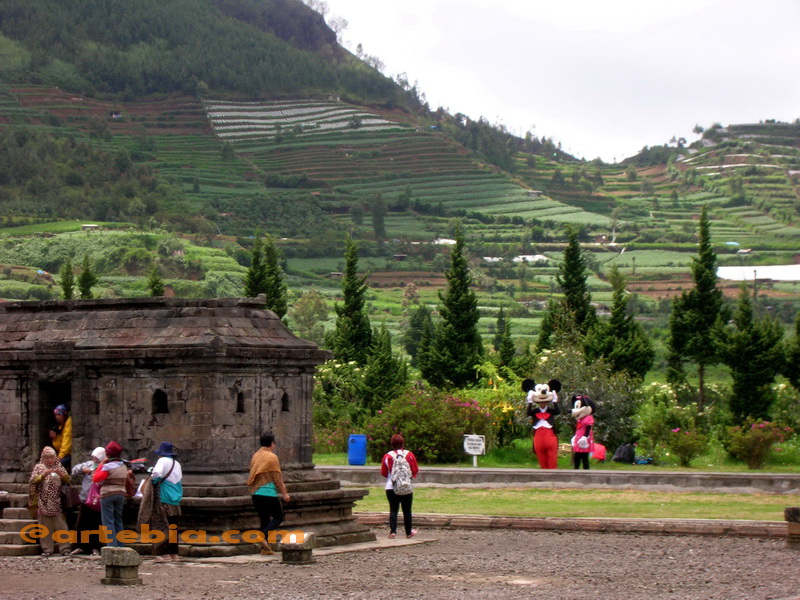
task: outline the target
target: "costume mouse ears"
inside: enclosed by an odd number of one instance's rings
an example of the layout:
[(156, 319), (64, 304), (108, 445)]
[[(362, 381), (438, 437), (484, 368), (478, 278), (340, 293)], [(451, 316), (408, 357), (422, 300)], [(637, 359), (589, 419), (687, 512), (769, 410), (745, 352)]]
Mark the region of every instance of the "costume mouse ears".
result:
[[(525, 378), (522, 382), (521, 386), (523, 391), (528, 392), (533, 389), (536, 385), (535, 381), (529, 378)], [(561, 389), (561, 382), (556, 379), (551, 379), (547, 384), (550, 390), (550, 391), (559, 392)]]
[(587, 406), (591, 407), (593, 415), (597, 412), (597, 407), (594, 401), (588, 396), (584, 394), (576, 394), (571, 397), (571, 402), (573, 406), (578, 401), (580, 401), (582, 406)]

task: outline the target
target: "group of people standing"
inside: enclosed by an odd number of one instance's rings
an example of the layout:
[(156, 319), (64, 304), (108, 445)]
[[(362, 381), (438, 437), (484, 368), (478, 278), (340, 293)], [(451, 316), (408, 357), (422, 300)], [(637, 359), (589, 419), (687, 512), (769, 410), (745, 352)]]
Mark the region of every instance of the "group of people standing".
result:
[[(29, 479), (29, 512), (48, 532), (39, 540), (43, 556), (51, 556), (56, 550), (55, 532), (69, 530), (74, 519), (75, 545), (66, 542), (58, 543), (58, 550), (62, 555), (98, 554), (102, 545), (123, 546), (118, 534), (124, 530), (123, 513), (126, 499), (131, 497), (137, 492), (132, 470), (122, 458), (123, 448), (116, 440), (95, 448), (87, 460), (76, 465), (67, 473), (71, 460), (72, 438), (72, 420), (66, 405), (59, 405), (54, 411), (57, 424), (51, 431), (51, 445), (44, 447)], [(139, 514), (139, 524), (148, 523), (151, 530), (159, 530), (165, 533), (180, 515), (180, 504), (183, 495), (182, 484), (183, 473), (174, 446), (169, 442), (162, 442), (154, 452), (159, 459), (138, 490), (142, 497)], [(72, 476), (82, 477), (78, 496), (80, 501), (75, 518), (67, 519), (68, 510), (63, 501), (62, 486), (72, 486)], [(177, 543), (169, 543), (169, 536), (165, 535), (165, 542), (153, 548), (159, 563), (179, 559)]]
[[(59, 552), (65, 555), (98, 554), (103, 545), (124, 546), (118, 535), (123, 529), (123, 512), (126, 498), (131, 497), (131, 469), (122, 458), (123, 447), (116, 441), (94, 448), (88, 460), (78, 464), (68, 473), (71, 460), (72, 436), (72, 420), (66, 405), (59, 405), (55, 410), (57, 425), (51, 432), (52, 445), (44, 447), (29, 479), (29, 511), (48, 532), (40, 541), (43, 556), (51, 556), (55, 550), (54, 532), (69, 530), (62, 498), (62, 485), (71, 485), (73, 476), (82, 477), (79, 493), (80, 503), (75, 521), (76, 544), (59, 543)], [(153, 549), (158, 563), (179, 560), (178, 544), (167, 534), (181, 513), (183, 471), (172, 443), (163, 441), (154, 452), (158, 459), (147, 478), (140, 484), (136, 495), (141, 497), (138, 518), (138, 525), (148, 524), (150, 531), (162, 531), (166, 540)], [(276, 450), (277, 444), (274, 434), (264, 433), (260, 439), (260, 448), (252, 455), (247, 483), (263, 534), (261, 554), (274, 554), (275, 532), (284, 520), (283, 504), (292, 501), (284, 482)], [(412, 526), (412, 510), (413, 495), (411, 481), (419, 471), (418, 463), (412, 452), (405, 450), (403, 436), (398, 434), (391, 438), (392, 449), (383, 456), (380, 473), (386, 478), (385, 489), (390, 509), (390, 539), (397, 536), (398, 512), (402, 509), (406, 537), (412, 538), (417, 532)], [(83, 532), (100, 531), (101, 525), (106, 535), (101, 538), (100, 534), (82, 535)]]

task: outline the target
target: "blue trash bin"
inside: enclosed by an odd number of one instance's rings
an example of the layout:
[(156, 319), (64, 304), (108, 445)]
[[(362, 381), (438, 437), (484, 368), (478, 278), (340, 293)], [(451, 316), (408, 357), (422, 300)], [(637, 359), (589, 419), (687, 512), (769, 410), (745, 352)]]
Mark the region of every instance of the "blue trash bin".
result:
[(365, 465), (367, 456), (367, 436), (362, 434), (351, 434), (349, 437), (348, 452), (348, 465)]

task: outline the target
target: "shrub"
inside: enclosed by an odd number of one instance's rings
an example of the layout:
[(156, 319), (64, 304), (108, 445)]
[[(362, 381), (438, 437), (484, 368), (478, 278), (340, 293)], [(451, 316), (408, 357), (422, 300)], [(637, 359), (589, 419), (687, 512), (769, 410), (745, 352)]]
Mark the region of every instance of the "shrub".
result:
[(674, 455), (678, 457), (679, 462), (681, 466), (688, 467), (693, 459), (703, 454), (706, 450), (708, 446), (708, 440), (706, 435), (695, 431), (684, 430), (676, 427), (667, 438), (667, 446)]
[[(609, 448), (613, 449), (624, 443), (630, 442), (633, 437), (633, 416), (642, 399), (640, 382), (623, 372), (614, 372), (608, 364), (602, 359), (587, 363), (581, 348), (565, 342), (558, 350), (546, 350), (536, 357), (535, 366), (523, 374), (539, 382), (555, 378), (561, 381), (563, 387), (558, 397), (563, 411), (566, 407), (570, 396), (575, 393), (585, 393), (597, 403), (597, 412), (595, 430), (595, 439)], [(566, 415), (556, 420), (566, 425), (567, 421)], [(564, 441), (572, 434), (571, 427), (565, 427), (569, 434)]]
[(399, 432), (405, 439), (406, 447), (413, 452), (420, 462), (458, 462), (463, 456), (463, 434), (491, 435), (491, 414), (481, 407), (476, 400), (461, 398), (455, 395), (432, 390), (411, 390), (394, 400), (387, 406), (365, 421), (365, 431), (368, 437), (368, 450), (371, 459), (379, 461), (384, 453), (390, 449), (390, 437)]
[(800, 392), (791, 386), (782, 383), (773, 386), (773, 391), (775, 395), (775, 399), (770, 409), (770, 416), (773, 420), (787, 425), (791, 427), (796, 431), (800, 428)]
[(730, 454), (736, 458), (743, 460), (750, 469), (757, 469), (761, 468), (773, 451), (774, 445), (785, 440), (792, 433), (792, 429), (770, 421), (748, 419), (743, 426), (736, 426), (728, 428), (728, 439), (726, 443), (726, 447)]

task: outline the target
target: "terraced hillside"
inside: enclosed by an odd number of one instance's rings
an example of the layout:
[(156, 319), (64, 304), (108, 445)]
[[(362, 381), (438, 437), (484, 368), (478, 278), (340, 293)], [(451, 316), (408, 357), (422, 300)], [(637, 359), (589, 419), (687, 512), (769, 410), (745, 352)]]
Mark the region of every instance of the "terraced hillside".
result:
[(381, 114), (333, 100), (319, 101), (310, 100), (238, 103), (208, 100), (204, 104), (214, 132), (223, 140), (231, 142), (236, 152), (263, 173), (275, 175), (282, 181), (307, 178), (335, 193), (324, 198), (330, 210), (340, 211), (354, 203), (379, 196), (389, 203), (413, 200), (419, 212), (454, 213), (478, 213), (524, 219), (539, 218), (560, 222), (596, 223), (599, 217), (548, 198), (533, 198), (530, 191), (504, 174), (470, 158), (465, 150), (435, 130), (414, 127), (408, 123), (408, 116), (399, 113)]
[[(513, 174), (501, 171), (454, 142), (445, 132), (417, 122), (408, 113), (349, 105), (333, 99), (248, 103), (179, 97), (128, 103), (81, 98), (50, 87), (24, 86), (0, 93), (0, 124), (21, 131), (47, 131), (60, 138), (71, 137), (110, 152), (126, 152), (135, 163), (149, 168), (162, 186), (158, 193), (181, 196), (191, 212), (205, 216), (213, 228), (196, 231), (193, 241), (228, 250), (228, 258), (192, 253), (171, 276), (170, 284), (177, 293), (214, 293), (238, 288), (241, 272), (230, 256), (246, 254), (247, 237), (258, 229), (276, 234), (288, 259), (291, 285), (300, 291), (312, 284), (334, 302), (339, 284), (330, 274), (341, 270), (338, 246), (346, 229), (367, 242), (375, 240), (373, 216), (379, 202), (385, 202), (386, 245), (362, 263), (378, 296), (372, 300), (374, 309), (394, 334), (402, 330), (401, 290), (414, 283), (422, 301), (435, 307), (448, 247), (432, 243), (436, 237), (449, 237), (455, 218), (466, 231), (477, 284), (481, 290), (482, 330), (490, 335), (495, 312), (504, 305), (521, 337), (533, 336), (547, 300), (555, 294), (554, 279), (563, 248), (562, 226), (571, 223), (585, 227), (583, 239), (595, 273), (589, 281), (595, 301), (605, 306), (611, 297), (605, 274), (613, 264), (624, 270), (645, 314), (664, 312), (662, 303), (691, 285), (689, 265), (696, 250), (697, 215), (703, 205), (710, 209), (712, 235), (721, 265), (785, 264), (794, 260), (798, 222), (798, 138), (791, 127), (781, 135), (758, 128), (735, 128), (667, 163), (639, 167), (555, 161), (519, 151)], [(123, 273), (106, 273), (107, 293), (142, 293), (142, 272), (133, 261)], [(788, 303), (800, 296), (796, 283), (763, 284), (760, 293)], [(13, 268), (7, 289), (12, 293), (45, 295), (36, 277), (27, 282)], [(549, 260), (527, 265), (513, 257), (522, 254), (543, 254)], [(736, 295), (738, 283), (724, 283), (727, 296)], [(181, 276), (202, 279), (184, 286)]]

